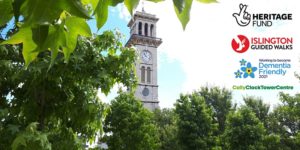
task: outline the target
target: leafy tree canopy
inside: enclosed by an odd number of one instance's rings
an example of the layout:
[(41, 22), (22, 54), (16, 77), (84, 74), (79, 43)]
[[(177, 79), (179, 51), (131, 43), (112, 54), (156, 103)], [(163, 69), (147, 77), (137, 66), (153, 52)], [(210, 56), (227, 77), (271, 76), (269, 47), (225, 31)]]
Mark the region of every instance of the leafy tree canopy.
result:
[(178, 118), (174, 110), (175, 109), (169, 109), (166, 108), (162, 109), (156, 109), (154, 112), (154, 120), (156, 124), (159, 131), (160, 146), (160, 150), (180, 150), (180, 146), (178, 141), (178, 137), (177, 132), (178, 134), (178, 129), (177, 124)]
[(49, 69), (49, 64), (52, 58), (48, 55), (49, 51), (44, 51), (38, 55), (36, 60), (27, 69), (23, 68), (25, 64), (21, 54), (21, 50), (19, 45), (8, 45), (0, 46), (0, 71), (0, 91), (0, 135), (5, 135), (0, 137), (0, 149), (14, 149), (18, 148), (25, 149), (48, 149), (50, 143), (52, 149), (81, 149), (83, 144), (94, 139), (97, 133), (102, 133), (102, 121), (105, 115), (105, 107), (97, 96), (98, 89), (101, 88), (101, 92), (108, 93), (115, 83), (121, 83), (128, 87), (134, 87), (136, 81), (133, 75), (135, 58), (135, 50), (123, 47), (118, 33), (108, 31), (100, 35), (90, 38), (79, 38), (77, 47), (69, 59), (69, 63), (65, 64), (62, 54), (58, 54), (58, 56)]
[(152, 113), (145, 108), (143, 106), (141, 102), (135, 98), (133, 94), (120, 93), (119, 96), (114, 99), (111, 103), (110, 110), (105, 120), (104, 130), (107, 134), (106, 138), (109, 149), (114, 150), (141, 150), (139, 149), (148, 150), (154, 150), (159, 148), (159, 142), (158, 131), (154, 123)]
[(223, 133), (225, 126), (226, 117), (231, 110), (233, 109), (232, 106), (232, 93), (228, 90), (224, 88), (222, 89), (218, 87), (212, 87), (210, 88), (206, 87), (202, 87), (197, 93), (204, 98), (207, 105), (212, 109), (213, 113), (213, 119), (214, 123), (218, 123), (218, 127), (219, 129), (217, 132)]
[(207, 106), (203, 97), (194, 92), (195, 93), (184, 95), (180, 95), (180, 97), (177, 101), (175, 105), (175, 111), (178, 116), (178, 139), (182, 149), (185, 150), (196, 149), (194, 150), (205, 149), (212, 149), (215, 145), (215, 139), (212, 133), (217, 129), (217, 125), (213, 123), (212, 114), (212, 110)]
[(264, 149), (263, 144), (263, 140), (265, 133), (265, 129), (263, 125), (257, 117), (256, 117), (254, 112), (252, 112), (250, 108), (246, 107), (241, 107), (241, 108), (236, 111), (238, 112), (233, 112), (229, 114), (226, 122), (226, 126), (224, 134), (224, 138), (226, 142), (226, 149), (235, 150), (242, 150), (246, 149), (249, 150), (260, 149)]
[[(52, 63), (60, 52), (64, 53), (65, 61), (68, 61), (76, 46), (77, 42), (77, 38), (79, 35), (89, 37), (91, 36), (90, 28), (86, 21), (95, 18), (99, 29), (104, 25), (108, 17), (108, 10), (109, 6), (116, 6), (117, 4), (124, 3), (130, 13), (133, 14), (133, 12), (138, 5), (140, 0), (58, 0), (0, 0), (0, 10), (1, 14), (0, 21), (0, 27), (7, 24), (13, 17), (15, 26), (19, 28), (18, 32), (9, 39), (0, 44), (17, 44), (22, 43), (22, 54), (25, 60), (25, 65), (27, 66), (37, 58), (38, 54), (47, 51), (51, 51)], [(189, 20), (189, 15), (193, 0), (173, 0), (175, 12), (181, 22), (184, 29)], [(216, 2), (215, 0), (196, 0), (205, 3)], [(153, 2), (159, 2), (165, 0), (146, 0)]]

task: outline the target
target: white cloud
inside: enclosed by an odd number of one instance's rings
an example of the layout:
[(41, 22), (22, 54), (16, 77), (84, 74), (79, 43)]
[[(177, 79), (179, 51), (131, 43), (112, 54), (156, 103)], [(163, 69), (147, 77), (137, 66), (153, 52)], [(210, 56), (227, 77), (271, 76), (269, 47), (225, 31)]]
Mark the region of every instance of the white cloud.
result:
[(126, 21), (129, 21), (131, 17), (130, 14), (124, 4), (122, 3), (123, 4), (119, 4), (116, 6), (118, 13), (119, 11), (119, 15), (120, 19), (122, 19)]
[[(194, 1), (191, 13), (191, 19), (185, 31), (183, 31), (181, 25), (174, 12), (172, 1), (167, 1), (156, 4), (145, 1), (145, 11), (149, 13), (156, 14), (160, 19), (157, 25), (157, 36), (163, 39), (163, 43), (159, 48), (159, 56), (167, 55), (169, 59), (173, 59), (180, 62), (186, 77), (182, 92), (190, 92), (204, 85), (214, 85), (224, 87), (231, 89), (232, 85), (237, 84), (288, 84), (298, 86), (299, 82), (294, 76), (294, 71), (298, 71), (300, 67), (299, 62), (299, 45), (295, 43), (293, 52), (268, 52), (264, 51), (256, 52), (253, 51), (242, 54), (238, 54), (233, 51), (230, 44), (233, 37), (239, 34), (244, 34), (248, 36), (292, 36), (295, 40), (300, 38), (299, 30), (295, 28), (300, 26), (299, 20), (296, 19), (299, 14), (296, 0), (283, 1), (279, 0), (265, 0), (241, 1), (249, 5), (247, 9), (250, 12), (264, 13), (289, 12), (293, 12), (293, 21), (269, 28), (261, 29), (255, 29), (252, 27), (239, 27), (232, 16), (233, 13), (239, 10), (238, 6), (242, 2), (235, 0), (233, 1), (219, 0), (219, 3), (211, 4), (205, 4)], [(284, 78), (277, 78), (262, 80), (258, 79), (238, 80), (234, 78), (233, 73), (237, 69), (238, 61), (243, 58), (252, 61), (262, 58), (291, 58), (293, 62), (293, 70)], [(262, 97), (268, 103), (273, 104), (278, 102), (277, 99), (278, 92), (272, 91), (234, 91), (234, 100), (239, 101), (243, 95), (254, 95)], [(120, 18), (127, 18), (129, 14), (124, 5), (118, 5), (118, 9), (120, 13)], [(136, 9), (141, 11), (141, 5)], [(294, 90), (289, 93), (294, 93), (298, 90)], [(175, 94), (179, 95), (179, 93), (170, 93)]]
[(123, 91), (126, 91), (127, 90), (125, 86), (122, 84), (115, 84), (108, 95), (106, 95), (102, 92), (100, 88), (99, 88), (97, 93), (98, 99), (99, 97), (101, 101), (105, 103), (109, 103), (119, 94), (117, 94), (120, 89)]

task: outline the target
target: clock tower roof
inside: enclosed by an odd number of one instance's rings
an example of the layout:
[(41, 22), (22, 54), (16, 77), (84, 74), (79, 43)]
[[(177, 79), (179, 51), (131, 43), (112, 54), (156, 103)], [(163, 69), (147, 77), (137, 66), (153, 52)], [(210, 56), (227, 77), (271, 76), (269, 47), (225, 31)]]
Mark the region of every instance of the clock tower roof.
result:
[(127, 26), (130, 27), (132, 26), (135, 21), (140, 19), (141, 20), (146, 20), (151, 21), (156, 23), (159, 19), (160, 18), (156, 18), (156, 16), (152, 14), (147, 13), (144, 11), (141, 12), (137, 11), (136, 11), (132, 18), (129, 22)]
[(152, 14), (147, 13), (144, 11), (141, 12), (137, 11), (132, 17), (132, 18), (128, 24), (128, 27), (130, 27), (130, 37), (127, 43), (126, 42), (126, 46), (137, 45), (146, 45), (148, 46), (157, 48), (162, 42), (162, 39), (156, 37), (156, 24), (159, 19), (154, 15)]

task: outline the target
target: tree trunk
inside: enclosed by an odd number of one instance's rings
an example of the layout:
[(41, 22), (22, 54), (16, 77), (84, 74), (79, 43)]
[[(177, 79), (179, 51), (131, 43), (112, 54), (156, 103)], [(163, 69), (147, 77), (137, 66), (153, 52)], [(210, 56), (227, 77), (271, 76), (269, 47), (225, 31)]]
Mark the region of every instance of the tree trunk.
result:
[(38, 130), (42, 131), (44, 128), (45, 111), (45, 88), (44, 81), (42, 81), (42, 87), (41, 89), (37, 89), (35, 90), (37, 97), (36, 97), (38, 108), (38, 124), (39, 122)]

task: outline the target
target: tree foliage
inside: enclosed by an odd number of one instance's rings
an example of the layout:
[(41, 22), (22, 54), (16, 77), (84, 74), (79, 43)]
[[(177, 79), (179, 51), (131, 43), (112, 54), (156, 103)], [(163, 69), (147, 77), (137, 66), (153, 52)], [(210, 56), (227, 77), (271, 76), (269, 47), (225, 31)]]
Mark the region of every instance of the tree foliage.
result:
[(244, 97), (244, 99), (245, 105), (253, 111), (258, 119), (263, 123), (266, 128), (268, 125), (267, 119), (268, 120), (270, 106), (266, 104), (264, 104), (262, 99), (261, 98), (257, 98), (252, 96), (247, 96), (249, 97)]
[(206, 104), (212, 109), (213, 113), (213, 119), (214, 123), (218, 123), (218, 131), (217, 129), (218, 134), (222, 134), (225, 128), (225, 125), (226, 117), (231, 110), (233, 109), (232, 106), (232, 94), (229, 90), (225, 89), (226, 88), (221, 89), (217, 87), (207, 88), (209, 87), (202, 87), (197, 93), (202, 96), (205, 100)]
[[(52, 0), (0, 0), (0, 12), (2, 12), (0, 19), (0, 27), (7, 24), (13, 17), (15, 27), (20, 27), (19, 31), (9, 39), (0, 44), (18, 44), (22, 43), (22, 52), (25, 62), (25, 66), (27, 66), (37, 58), (38, 54), (51, 51), (52, 64), (58, 53), (62, 53), (65, 58), (65, 61), (68, 61), (76, 46), (78, 36), (80, 35), (88, 37), (92, 36), (87, 21), (91, 19), (96, 19), (98, 30), (104, 25), (108, 18), (109, 7), (112, 6), (123, 3), (127, 8), (131, 16), (141, 0), (58, 0), (60, 1)], [(193, 0), (173, 0), (175, 11), (184, 29), (189, 20), (189, 15)], [(215, 2), (215, 0), (199, 0), (197, 1), (206, 3), (210, 2)], [(147, 0), (153, 2), (159, 2), (164, 0)]]
[(178, 122), (178, 118), (174, 111), (174, 109), (169, 109), (165, 108), (163, 109), (157, 109), (153, 112), (154, 114), (154, 120), (158, 129), (159, 133), (160, 145), (160, 150), (180, 150), (180, 146), (178, 140), (178, 134), (177, 136), (178, 131), (177, 122)]
[[(102, 133), (102, 121), (105, 115), (105, 108), (103, 104), (97, 96), (99, 87), (103, 93), (108, 93), (115, 83), (121, 83), (128, 87), (134, 87), (136, 81), (133, 75), (135, 58), (135, 50), (123, 47), (118, 33), (107, 31), (101, 35), (90, 38), (80, 37), (76, 49), (70, 57), (69, 63), (65, 63), (62, 54), (59, 54), (51, 68), (48, 68), (52, 58), (47, 51), (41, 53), (37, 56), (37, 60), (30, 65), (27, 69), (24, 68), (25, 63), (22, 58), (20, 45), (8, 45), (0, 46), (0, 70), (5, 70), (0, 72), (0, 135), (6, 135), (0, 138), (0, 149), (10, 149), (13, 143), (12, 147), (20, 147), (20, 145), (29, 149), (45, 149), (51, 144), (52, 149), (81, 149), (83, 144), (94, 139), (97, 133)], [(43, 148), (37, 148), (36, 145), (43, 146)]]
[(268, 120), (269, 126), (270, 133), (271, 132), (275, 134), (280, 135), (280, 140), (281, 144), (292, 149), (300, 149), (300, 145), (298, 141), (297, 143), (297, 138), (299, 138), (300, 120), (300, 97), (299, 93), (294, 96), (288, 95), (290, 94), (280, 93), (280, 99), (282, 103), (282, 104), (276, 107), (270, 115), (269, 122)]
[(159, 142), (158, 131), (154, 123), (152, 113), (145, 108), (143, 106), (141, 102), (135, 98), (133, 94), (120, 93), (111, 103), (110, 110), (105, 120), (104, 130), (107, 134), (106, 139), (109, 149), (114, 150), (129, 150), (127, 149), (136, 150), (142, 149), (145, 150), (154, 150), (159, 148)]
[(263, 125), (260, 121), (250, 109), (246, 107), (242, 107), (235, 113), (230, 113), (228, 116), (226, 123), (226, 128), (224, 134), (224, 138), (226, 142), (226, 149), (235, 150), (245, 150), (243, 149), (251, 150), (264, 149), (263, 144), (263, 140), (265, 133), (265, 129)]
[(203, 97), (194, 92), (195, 93), (184, 95), (180, 95), (180, 97), (177, 101), (175, 105), (175, 111), (178, 116), (178, 137), (179, 143), (182, 149), (185, 150), (196, 149), (194, 150), (205, 149), (212, 149), (215, 145), (215, 140), (213, 134), (215, 129), (216, 131), (217, 125), (213, 123), (212, 114), (212, 110), (207, 106)]

